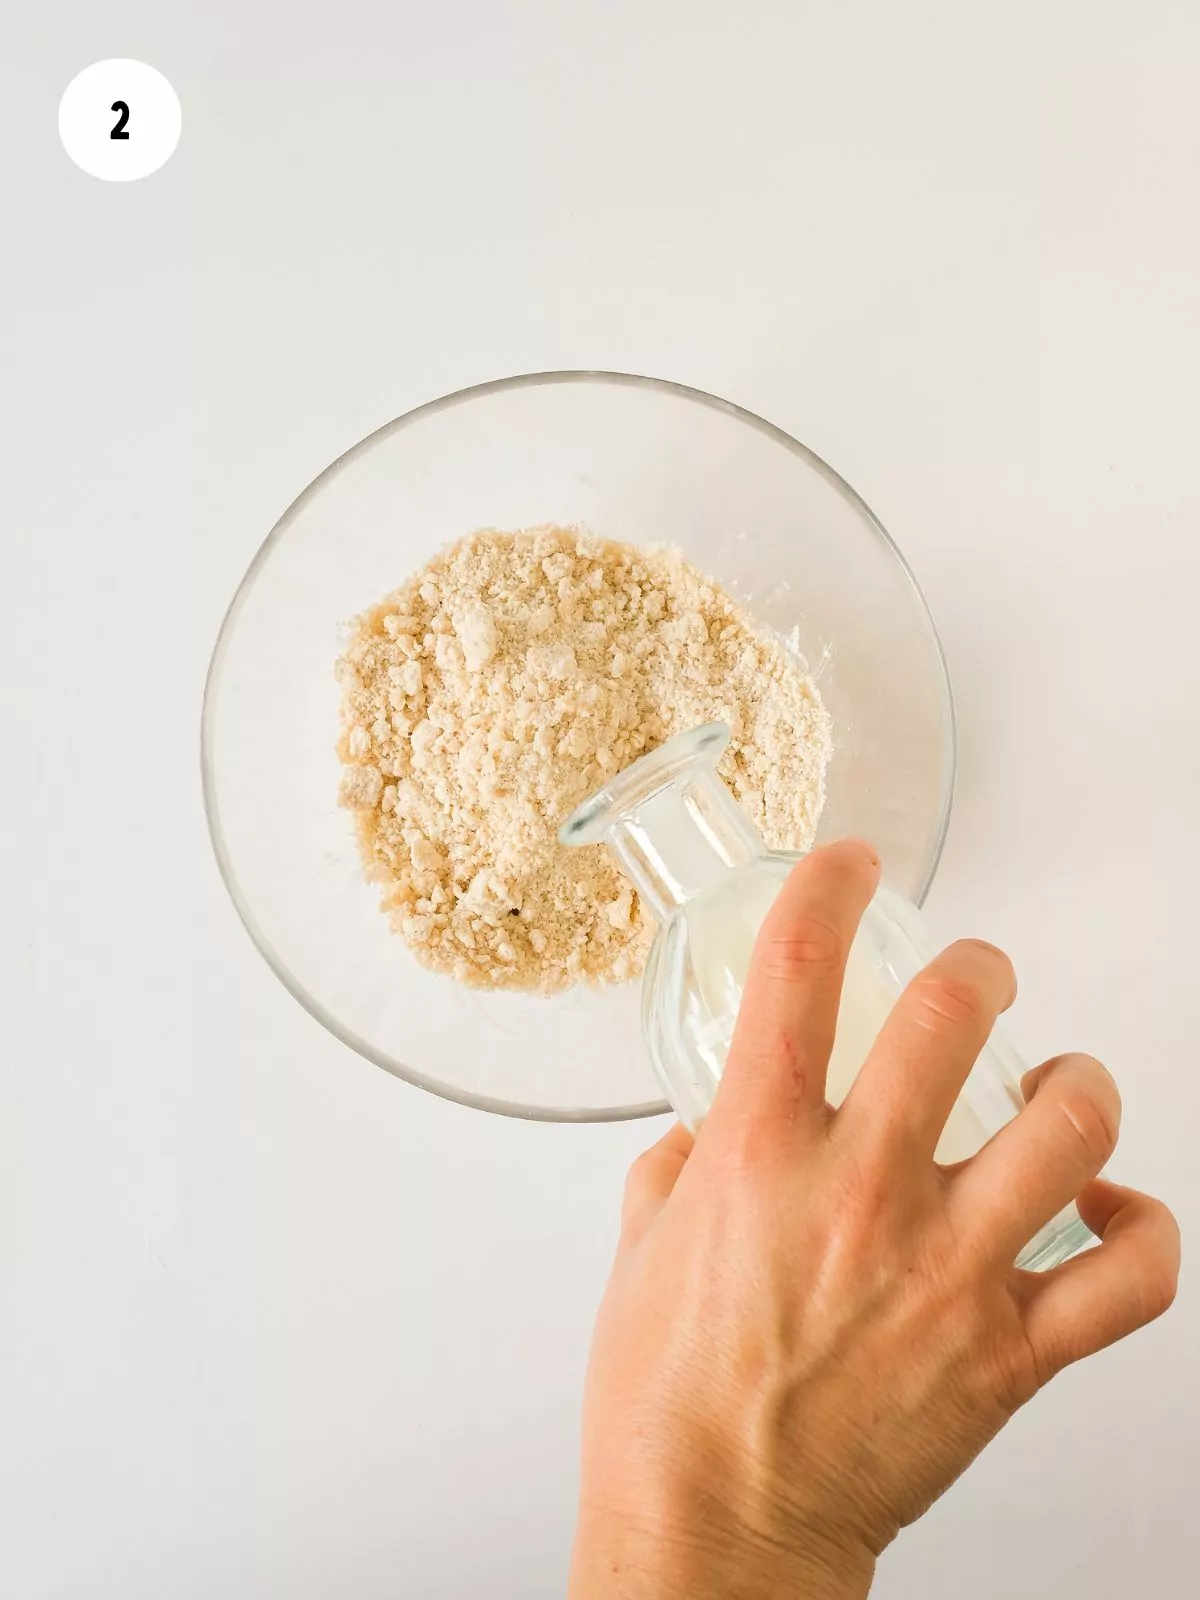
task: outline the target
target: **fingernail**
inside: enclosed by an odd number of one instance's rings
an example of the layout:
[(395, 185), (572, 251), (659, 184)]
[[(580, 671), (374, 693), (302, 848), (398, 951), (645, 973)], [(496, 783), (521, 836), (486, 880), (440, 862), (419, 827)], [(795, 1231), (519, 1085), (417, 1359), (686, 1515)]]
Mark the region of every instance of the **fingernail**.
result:
[(843, 842), (853, 846), (858, 849), (866, 856), (873, 867), (878, 868), (882, 865), (879, 854), (869, 842), (859, 836), (848, 836)]

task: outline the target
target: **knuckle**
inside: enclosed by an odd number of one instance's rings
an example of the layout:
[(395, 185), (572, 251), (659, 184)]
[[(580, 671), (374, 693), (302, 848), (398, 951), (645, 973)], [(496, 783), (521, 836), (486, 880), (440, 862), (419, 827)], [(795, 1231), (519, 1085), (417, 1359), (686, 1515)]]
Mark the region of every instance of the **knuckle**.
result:
[(998, 1405), (1006, 1421), (1031, 1399), (1047, 1379), (1042, 1354), (1025, 1334), (1023, 1324), (997, 1318), (987, 1299), (973, 1293), (965, 1298), (977, 1308), (975, 1323), (968, 1329), (969, 1343), (960, 1347), (970, 1351), (969, 1370), (973, 1369), (972, 1391), (977, 1403), (989, 1406)]
[(725, 1194), (757, 1192), (764, 1187), (771, 1189), (792, 1179), (794, 1172), (794, 1126), (785, 1113), (771, 1114), (759, 1108), (752, 1114), (732, 1114), (706, 1125), (716, 1137), (709, 1137), (706, 1161), (710, 1170), (720, 1175), (719, 1182)]
[(1059, 1097), (1059, 1112), (1089, 1167), (1097, 1171), (1108, 1160), (1116, 1146), (1119, 1132), (1119, 1101), (1114, 1094), (1106, 1094), (1082, 1082), (1065, 1085)]
[(786, 982), (794, 982), (810, 974), (826, 975), (840, 967), (844, 957), (845, 945), (843, 937), (837, 929), (818, 917), (809, 916), (793, 920), (787, 928), (772, 933), (765, 943), (761, 957), (766, 976)]
[(1148, 1220), (1163, 1237), (1162, 1248), (1145, 1254), (1142, 1259), (1142, 1282), (1140, 1286), (1140, 1304), (1145, 1320), (1152, 1321), (1166, 1312), (1173, 1305), (1178, 1291), (1179, 1275), (1178, 1228), (1171, 1210), (1161, 1201), (1148, 1201)]
[(1153, 1321), (1170, 1309), (1176, 1298), (1178, 1287), (1178, 1274), (1174, 1269), (1160, 1266), (1147, 1275), (1142, 1287), (1141, 1296), (1141, 1308), (1146, 1321)]
[(969, 980), (947, 973), (937, 973), (918, 978), (913, 984), (911, 992), (915, 1003), (926, 1026), (938, 1031), (978, 1028), (987, 1020), (984, 999), (978, 987)]
[(761, 1116), (733, 1118), (722, 1126), (719, 1153), (721, 1163), (730, 1174), (741, 1182), (763, 1171), (778, 1141), (778, 1133), (770, 1119)]
[(645, 1196), (653, 1187), (655, 1165), (652, 1152), (648, 1151), (636, 1157), (628, 1170), (625, 1183), (625, 1195), (629, 1200), (636, 1201)]

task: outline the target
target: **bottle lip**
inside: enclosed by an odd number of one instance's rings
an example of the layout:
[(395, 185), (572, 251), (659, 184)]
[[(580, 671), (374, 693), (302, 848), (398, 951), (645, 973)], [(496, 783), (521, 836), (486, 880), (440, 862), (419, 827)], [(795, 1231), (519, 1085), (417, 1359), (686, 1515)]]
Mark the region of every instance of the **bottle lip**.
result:
[(704, 759), (714, 766), (728, 745), (731, 735), (729, 725), (713, 721), (676, 736), (622, 770), (568, 815), (559, 830), (558, 838), (562, 844), (573, 847), (601, 842), (620, 815), (645, 802), (677, 780), (680, 774), (699, 759)]

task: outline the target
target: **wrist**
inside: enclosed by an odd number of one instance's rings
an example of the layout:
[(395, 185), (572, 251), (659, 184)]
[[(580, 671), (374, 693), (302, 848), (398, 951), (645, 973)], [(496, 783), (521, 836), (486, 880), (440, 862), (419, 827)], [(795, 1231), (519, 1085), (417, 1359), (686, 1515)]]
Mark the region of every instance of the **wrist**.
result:
[(843, 1551), (815, 1537), (802, 1548), (783, 1546), (726, 1529), (698, 1514), (690, 1525), (664, 1517), (657, 1526), (586, 1508), (579, 1518), (567, 1600), (782, 1600), (866, 1600), (874, 1575), (875, 1560), (867, 1551)]

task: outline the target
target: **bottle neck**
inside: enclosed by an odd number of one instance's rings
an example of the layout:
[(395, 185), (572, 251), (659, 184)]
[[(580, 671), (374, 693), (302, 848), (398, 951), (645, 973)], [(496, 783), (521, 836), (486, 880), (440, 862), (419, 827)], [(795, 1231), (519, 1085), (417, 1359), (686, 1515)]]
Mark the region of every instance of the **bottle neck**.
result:
[(631, 815), (618, 819), (606, 837), (606, 844), (657, 920), (663, 923), (688, 900), (717, 883), (732, 870), (747, 865), (763, 854), (763, 847), (755, 831), (715, 772), (707, 770), (648, 799)]
[(568, 844), (604, 842), (658, 921), (665, 922), (688, 900), (766, 853), (760, 837), (716, 772), (716, 765), (728, 742), (728, 729), (714, 723), (681, 735), (620, 773), (606, 788), (586, 802), (565, 823), (560, 836)]

